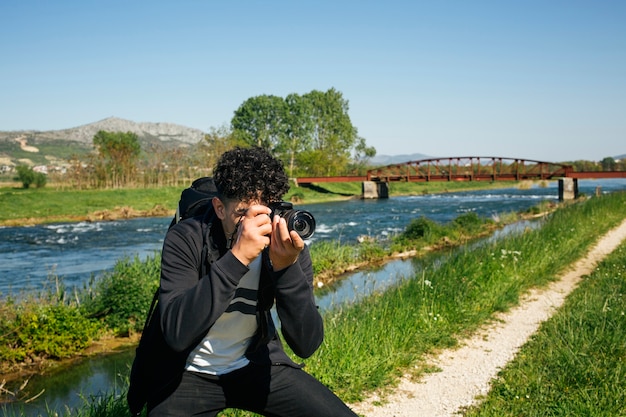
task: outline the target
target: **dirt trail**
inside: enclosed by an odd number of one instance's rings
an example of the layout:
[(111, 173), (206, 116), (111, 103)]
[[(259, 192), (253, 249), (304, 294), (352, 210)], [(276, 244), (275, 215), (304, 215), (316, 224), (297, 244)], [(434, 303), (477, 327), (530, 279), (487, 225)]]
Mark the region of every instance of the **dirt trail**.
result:
[(445, 351), (431, 362), (442, 371), (427, 375), (418, 381), (412, 381), (408, 376), (403, 378), (393, 394), (383, 397), (383, 405), (373, 405), (382, 398), (375, 396), (361, 403), (351, 405), (355, 412), (370, 417), (395, 417), (414, 416), (447, 417), (456, 415), (461, 408), (473, 404), (476, 396), (487, 394), (490, 388), (490, 382), (507, 363), (513, 359), (519, 349), (538, 328), (542, 322), (548, 319), (563, 303), (568, 294), (576, 288), (582, 276), (590, 274), (598, 263), (618, 246), (626, 237), (626, 219), (621, 225), (607, 233), (585, 257), (577, 262), (572, 269), (544, 290), (532, 290), (522, 301), (518, 307), (498, 316), (499, 322), (487, 327), (472, 338), (462, 343), (460, 348)]

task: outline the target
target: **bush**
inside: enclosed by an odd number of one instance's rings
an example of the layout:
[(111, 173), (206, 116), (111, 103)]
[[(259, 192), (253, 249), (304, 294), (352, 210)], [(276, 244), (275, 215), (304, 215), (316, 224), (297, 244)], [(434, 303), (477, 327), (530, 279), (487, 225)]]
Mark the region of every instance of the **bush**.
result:
[(51, 358), (55, 359), (69, 357), (89, 346), (92, 339), (97, 336), (99, 327), (97, 323), (81, 315), (77, 307), (64, 304), (40, 304), (29, 302), (25, 302), (18, 305), (12, 305), (11, 314), (4, 314), (0, 320), (0, 359), (4, 362), (13, 363), (31, 358)]
[(436, 222), (425, 217), (423, 216), (411, 221), (404, 231), (398, 236), (402, 240), (406, 240), (410, 241), (419, 240), (433, 241), (445, 235), (444, 227)]
[(473, 212), (469, 212), (459, 216), (453, 220), (453, 224), (458, 227), (464, 232), (469, 234), (479, 232), (485, 223), (494, 223), (488, 219), (480, 217), (477, 213)]
[(34, 181), (36, 188), (42, 188), (46, 185), (47, 181), (47, 177), (45, 174), (41, 173), (35, 173), (35, 181)]
[(160, 270), (160, 256), (157, 255), (142, 261), (137, 257), (133, 259), (126, 258), (117, 262), (112, 272), (106, 274), (96, 283), (95, 292), (85, 304), (86, 315), (101, 318), (105, 325), (119, 335), (127, 334), (133, 331), (141, 331), (153, 296), (159, 284)]
[(45, 174), (36, 172), (31, 168), (25, 165), (20, 165), (16, 167), (17, 175), (14, 179), (22, 183), (23, 188), (28, 189), (33, 183), (37, 188), (41, 188), (45, 186), (47, 181)]

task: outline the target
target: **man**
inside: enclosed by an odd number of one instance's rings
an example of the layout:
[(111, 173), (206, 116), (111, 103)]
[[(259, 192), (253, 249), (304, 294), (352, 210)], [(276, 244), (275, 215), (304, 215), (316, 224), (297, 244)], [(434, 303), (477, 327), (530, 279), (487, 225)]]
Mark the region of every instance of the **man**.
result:
[[(277, 216), (270, 218), (269, 204), (280, 200), (289, 187), (282, 164), (261, 148), (237, 148), (222, 155), (214, 171), (214, 179), (218, 192), (207, 215), (182, 221), (168, 231), (163, 245), (159, 311), (164, 342), (183, 359), (181, 370), (148, 398), (148, 415), (152, 417), (173, 416), (215, 416), (226, 407), (244, 409), (268, 416), (357, 416), (325, 386), (305, 372), (285, 354), (269, 311), (275, 302), (283, 337), (295, 354), (303, 358), (311, 356), (323, 341), (323, 323), (315, 304), (312, 288), (313, 274), (309, 252), (297, 232), (288, 230), (285, 220)], [(161, 361), (165, 370), (178, 366), (176, 359)], [(203, 247), (209, 247), (205, 257), (202, 253)]]

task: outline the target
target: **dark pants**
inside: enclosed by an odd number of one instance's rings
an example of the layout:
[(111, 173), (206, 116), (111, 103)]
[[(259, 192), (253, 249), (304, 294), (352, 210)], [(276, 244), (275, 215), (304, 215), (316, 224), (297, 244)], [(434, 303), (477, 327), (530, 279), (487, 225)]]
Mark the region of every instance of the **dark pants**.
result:
[(191, 372), (184, 372), (181, 383), (170, 396), (158, 404), (148, 404), (148, 417), (185, 416), (200, 416), (213, 417), (226, 408), (235, 408), (247, 410), (270, 417), (353, 417), (357, 416), (330, 390), (314, 378), (302, 370), (287, 366), (265, 366), (250, 364), (242, 369), (217, 377)]

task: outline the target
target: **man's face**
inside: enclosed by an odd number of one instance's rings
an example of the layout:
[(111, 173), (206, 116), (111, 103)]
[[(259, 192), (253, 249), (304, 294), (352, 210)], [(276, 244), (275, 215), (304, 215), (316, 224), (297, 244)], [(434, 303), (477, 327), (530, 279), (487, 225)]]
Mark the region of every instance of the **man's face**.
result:
[(217, 197), (212, 201), (218, 218), (222, 221), (222, 226), (227, 238), (231, 238), (236, 231), (239, 223), (249, 207), (256, 204), (263, 204), (257, 200), (244, 201), (236, 200), (223, 200)]

